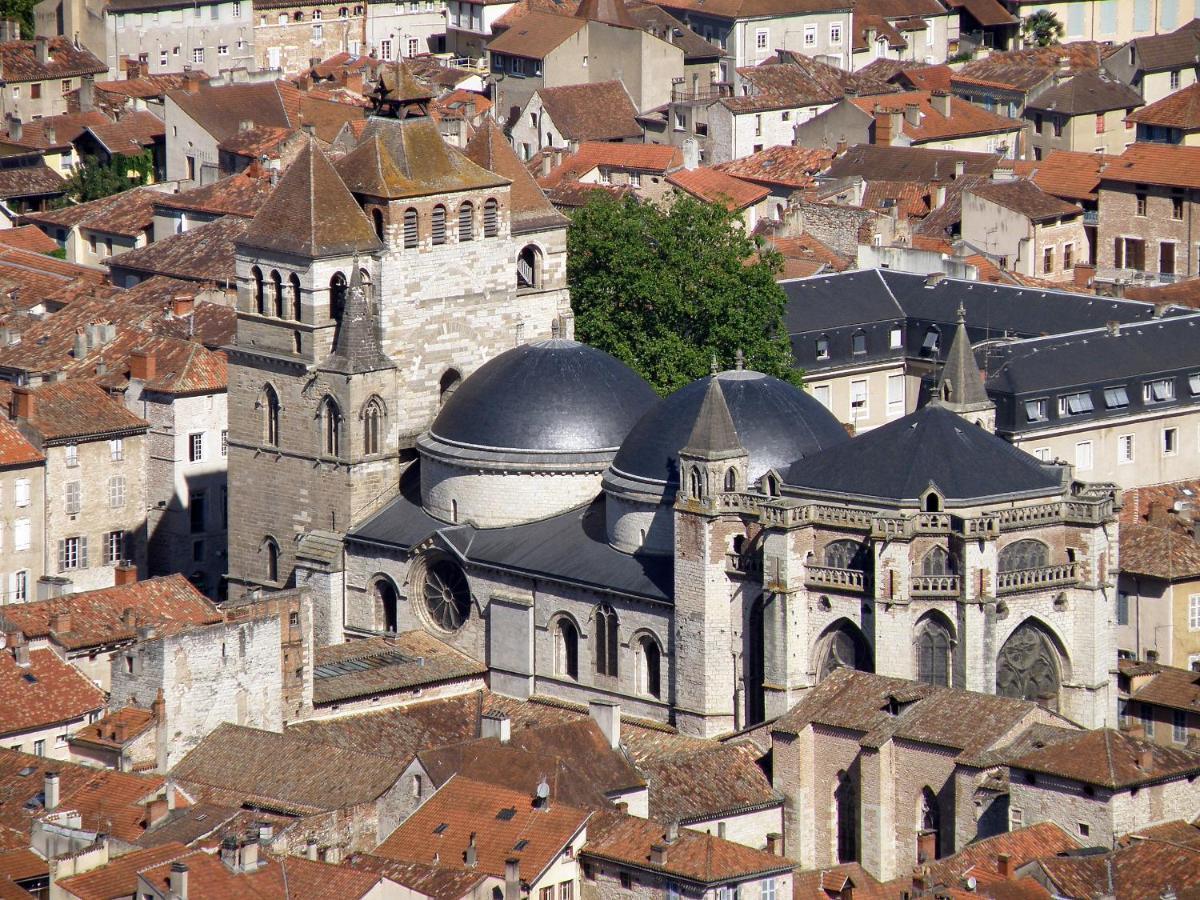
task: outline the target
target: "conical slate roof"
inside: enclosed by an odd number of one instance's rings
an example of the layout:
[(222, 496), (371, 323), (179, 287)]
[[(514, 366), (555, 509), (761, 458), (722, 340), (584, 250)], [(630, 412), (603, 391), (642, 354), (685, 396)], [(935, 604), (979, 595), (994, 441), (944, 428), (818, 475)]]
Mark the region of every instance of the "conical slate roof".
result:
[(582, 0), (575, 14), (579, 18), (627, 28), (638, 28), (637, 24), (628, 11), (623, 0)]
[(340, 325), (337, 331), (333, 352), (321, 366), (323, 370), (349, 375), (394, 368), (394, 363), (387, 357), (382, 348), (380, 324), (375, 305), (364, 289), (360, 269), (356, 258)]
[(978, 366), (966, 328), (964, 308), (959, 307), (956, 331), (950, 347), (947, 359), (938, 381), (936, 402), (954, 411), (965, 411), (989, 407), (993, 405), (985, 389), (983, 373)]
[(688, 442), (680, 453), (711, 459), (716, 459), (742, 455), (747, 453), (741, 444), (724, 395), (717, 380), (713, 378), (709, 382), (704, 398), (697, 415)]
[(310, 138), (280, 180), (270, 197), (256, 215), (240, 243), (251, 247), (313, 258), (375, 252), (382, 246), (370, 222), (325, 155)]

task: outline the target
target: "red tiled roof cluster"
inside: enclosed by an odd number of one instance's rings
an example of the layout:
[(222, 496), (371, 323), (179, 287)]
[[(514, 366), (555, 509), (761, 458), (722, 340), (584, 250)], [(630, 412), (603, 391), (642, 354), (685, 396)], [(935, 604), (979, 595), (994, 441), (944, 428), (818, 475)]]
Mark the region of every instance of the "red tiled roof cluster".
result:
[(667, 176), (668, 182), (696, 198), (709, 202), (722, 204), (731, 210), (743, 210), (770, 195), (769, 189), (729, 175), (710, 167), (699, 167), (695, 169), (681, 169)]
[(0, 737), (41, 729), (78, 719), (103, 708), (105, 703), (104, 694), (72, 665), (59, 657), (51, 648), (29, 650), (29, 666), (20, 666), (12, 651), (0, 651)]

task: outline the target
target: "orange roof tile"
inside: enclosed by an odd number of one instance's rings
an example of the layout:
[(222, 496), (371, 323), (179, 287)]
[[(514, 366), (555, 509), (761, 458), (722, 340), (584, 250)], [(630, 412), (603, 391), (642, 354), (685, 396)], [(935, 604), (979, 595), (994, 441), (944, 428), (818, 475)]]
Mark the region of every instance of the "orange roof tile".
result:
[(0, 466), (25, 466), (39, 463), (44, 461), (44, 456), (23, 436), (18, 428), (10, 421), (6, 419), (0, 419)]
[(161, 891), (167, 892), (172, 862), (181, 862), (188, 867), (188, 896), (216, 900), (284, 900), (288, 898), (337, 898), (341, 900), (354, 900), (370, 893), (381, 881), (381, 875), (366, 870), (317, 862), (294, 856), (278, 858), (261, 858), (260, 866), (252, 872), (235, 872), (213, 855), (198, 849), (175, 859), (169, 858), (149, 867), (143, 867), (136, 873)]
[(58, 244), (35, 225), (23, 225), (17, 227), (0, 230), (0, 244), (7, 246), (43, 254), (51, 253), (58, 249)]
[(92, 439), (107, 435), (145, 432), (149, 427), (149, 423), (135, 415), (97, 385), (84, 381), (67, 381), (41, 385), (31, 390), (35, 399), (33, 412), (27, 421), (30, 427), (38, 433), (44, 441), (64, 440), (69, 438)]
[(189, 854), (188, 848), (179, 843), (171, 843), (159, 847), (137, 850), (113, 859), (102, 867), (58, 881), (61, 888), (80, 900), (110, 900), (115, 897), (132, 896), (137, 893), (137, 879), (139, 873), (163, 863), (168, 863)]
[(84, 727), (71, 736), (71, 742), (82, 742), (114, 749), (118, 749), (143, 733), (156, 721), (151, 710), (130, 706), (126, 706), (101, 718), (97, 721)]
[(1179, 129), (1190, 132), (1200, 128), (1200, 83), (1195, 83), (1178, 90), (1156, 102), (1137, 110), (1127, 117), (1127, 121), (1142, 124)]
[(506, 859), (519, 858), (521, 880), (533, 883), (587, 823), (590, 813), (565, 805), (552, 803), (547, 810), (534, 808), (530, 795), (454, 776), (393, 832), (374, 852), (377, 856), (456, 868), (465, 868), (464, 857), (471, 835), (476, 837), (477, 870), (499, 877), (504, 877)]
[(29, 666), (19, 666), (12, 652), (0, 652), (0, 737), (52, 726), (80, 718), (88, 713), (104, 709), (104, 694), (72, 665), (59, 657), (51, 648), (29, 650)]
[(1096, 200), (1100, 174), (1106, 164), (1117, 158), (1111, 155), (1073, 151), (1056, 150), (1050, 153), (1044, 160), (1031, 162), (1032, 180), (1044, 191), (1053, 195), (1074, 200)]
[(1175, 187), (1200, 188), (1200, 147), (1137, 142), (1127, 147), (1121, 155), (1106, 164), (1100, 174), (1102, 187), (1104, 182), (1143, 183)]
[(785, 145), (780, 145), (767, 148), (750, 156), (715, 165), (717, 170), (743, 179), (765, 184), (797, 188), (806, 187), (813, 183), (813, 176), (827, 168), (833, 158), (833, 152), (826, 148), (810, 148)]
[(1024, 122), (996, 114), (956, 96), (948, 97), (950, 115), (944, 116), (933, 107), (931, 91), (909, 91), (901, 93), (874, 97), (854, 97), (851, 102), (870, 115), (877, 111), (897, 111), (903, 113), (910, 104), (916, 104), (920, 114), (919, 124), (910, 124), (906, 117), (902, 119), (902, 131), (914, 144), (986, 134), (997, 134), (1022, 130)]
[[(1082, 732), (1078, 735), (1033, 751), (1010, 761), (1010, 768), (1039, 772), (1074, 781), (1102, 786), (1115, 790), (1200, 774), (1200, 753), (1158, 744), (1110, 728)], [(1143, 754), (1149, 754), (1148, 765), (1143, 766)]]
[(743, 210), (770, 195), (769, 189), (729, 175), (709, 167), (699, 167), (691, 170), (683, 169), (667, 176), (668, 181), (694, 197), (708, 202), (721, 203), (731, 210)]

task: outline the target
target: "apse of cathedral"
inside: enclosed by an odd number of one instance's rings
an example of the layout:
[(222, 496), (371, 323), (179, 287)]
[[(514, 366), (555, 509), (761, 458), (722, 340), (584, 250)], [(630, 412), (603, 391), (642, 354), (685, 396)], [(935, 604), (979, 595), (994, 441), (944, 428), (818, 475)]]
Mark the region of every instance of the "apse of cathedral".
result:
[(734, 363), (661, 399), (623, 362), (574, 341), (565, 276), (566, 220), (548, 205), (495, 126), (484, 127), (462, 152), (446, 145), (428, 114), (428, 94), (398, 65), (378, 86), (376, 113), (357, 137), (327, 154), (311, 143), (286, 173), (238, 247), (238, 335), (230, 357), (230, 474), (231, 582), (248, 590), (308, 585), (320, 642), (422, 628), (488, 665), (491, 689), (510, 695), (619, 700), (624, 711), (701, 735), (724, 734), (784, 713), (810, 686), (842, 667), (1037, 701), (1090, 728), (1116, 718), (1108, 670), (1116, 552), (1115, 488), (1076, 481), (1069, 465), (1043, 463), (990, 433), (995, 419), (961, 320), (932, 403), (855, 438), (805, 390)]

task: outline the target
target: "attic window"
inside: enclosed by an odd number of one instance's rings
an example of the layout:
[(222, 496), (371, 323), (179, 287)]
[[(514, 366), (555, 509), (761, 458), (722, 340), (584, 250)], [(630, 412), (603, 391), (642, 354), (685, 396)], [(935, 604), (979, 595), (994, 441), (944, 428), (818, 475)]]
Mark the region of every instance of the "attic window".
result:
[(442, 822), (433, 830), (434, 834), (440, 835), (446, 832), (448, 828), (448, 823)]
[(521, 839), (514, 845), (513, 850), (515, 852), (520, 852), (526, 849), (529, 842), (525, 839)]
[(1129, 401), (1126, 388), (1122, 386), (1120, 387), (1108, 388), (1104, 391), (1106, 407), (1110, 409), (1128, 407)]
[(32, 684), (38, 684), (38, 678), (34, 674), (30, 673), (24, 673), (22, 677), (27, 683)]
[(510, 808), (501, 809), (496, 815), (496, 819), (500, 821), (510, 821), (515, 817), (516, 813), (515, 807), (508, 807)]
[(1080, 392), (1059, 398), (1058, 411), (1060, 416), (1067, 415), (1071, 416), (1078, 415), (1094, 411), (1094, 407), (1090, 393)]
[(1033, 422), (1043, 421), (1047, 418), (1046, 401), (1045, 399), (1026, 400), (1025, 405), (1026, 416), (1028, 421)]
[(1189, 388), (1192, 394), (1200, 394), (1200, 373), (1192, 373), (1188, 378)]
[(18, 771), (18, 777), (27, 777), (32, 774), (36, 771), (36, 767), (32, 766), (27, 766)]

